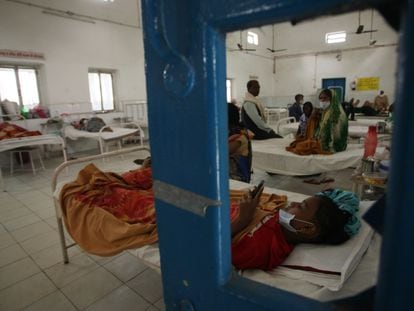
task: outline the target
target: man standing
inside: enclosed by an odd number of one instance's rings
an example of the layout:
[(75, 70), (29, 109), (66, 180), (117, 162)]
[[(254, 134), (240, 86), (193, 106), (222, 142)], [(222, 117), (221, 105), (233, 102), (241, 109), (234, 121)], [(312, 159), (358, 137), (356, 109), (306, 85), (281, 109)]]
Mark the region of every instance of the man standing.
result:
[(250, 80), (247, 84), (247, 90), (243, 104), (241, 113), (242, 121), (247, 129), (254, 133), (253, 139), (262, 140), (272, 138), (282, 138), (278, 135), (269, 126), (266, 122), (266, 120), (263, 106), (257, 98), (259, 94), (260, 90), (260, 86), (258, 80)]
[(289, 111), (289, 117), (294, 117), (297, 123), (298, 122), (299, 122), (300, 117), (301, 117), (303, 112), (301, 106), (303, 103), (304, 96), (301, 94), (297, 94), (295, 97), (295, 103), (288, 109)]

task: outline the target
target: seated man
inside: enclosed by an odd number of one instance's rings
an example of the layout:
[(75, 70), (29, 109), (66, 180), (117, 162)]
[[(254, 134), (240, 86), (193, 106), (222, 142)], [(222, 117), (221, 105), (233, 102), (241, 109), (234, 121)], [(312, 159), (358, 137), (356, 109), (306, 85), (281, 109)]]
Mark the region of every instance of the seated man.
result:
[(266, 119), (263, 105), (261, 103), (257, 98), (259, 94), (260, 90), (260, 86), (258, 80), (250, 80), (247, 84), (247, 90), (241, 113), (242, 121), (247, 129), (254, 133), (254, 139), (261, 140), (272, 138), (282, 138), (281, 136), (276, 134), (270, 126), (266, 123)]

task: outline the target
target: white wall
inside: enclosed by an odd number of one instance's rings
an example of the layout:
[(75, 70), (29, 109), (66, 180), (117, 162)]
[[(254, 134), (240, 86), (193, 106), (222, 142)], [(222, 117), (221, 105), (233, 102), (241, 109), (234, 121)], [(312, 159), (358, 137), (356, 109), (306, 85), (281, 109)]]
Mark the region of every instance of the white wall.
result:
[(373, 76), (380, 77), (380, 83), (379, 88), (385, 91), (391, 103), (394, 99), (395, 85), (396, 63), (397, 59), (396, 46), (388, 47), (368, 48), (363, 50), (349, 51), (342, 52), (340, 61), (336, 58), (337, 53), (317, 55), (309, 55), (287, 58), (276, 58), (276, 68), (274, 93), (275, 97), (279, 97), (283, 103), (285, 97), (290, 97), (290, 103), (292, 100), (292, 94), (301, 93), (307, 96), (311, 96), (315, 94), (317, 90), (322, 88), (322, 78), (346, 78), (346, 84), (345, 98), (348, 100), (353, 97), (362, 101), (368, 100), (373, 101), (374, 97), (378, 94), (378, 91), (352, 91), (350, 87), (350, 82), (360, 77), (369, 77)]
[[(15, 63), (27, 62), (41, 66), (42, 96), (42, 103), (51, 106), (51, 111), (54, 111), (53, 105), (57, 105), (60, 112), (65, 112), (65, 105), (72, 103), (81, 103), (89, 109), (88, 68), (98, 68), (116, 70), (115, 83), (116, 101), (140, 99), (146, 99), (142, 34), (141, 29), (129, 27), (125, 27), (98, 21), (94, 24), (42, 14), (40, 9), (3, 1), (0, 1), (0, 49), (6, 49), (39, 52), (45, 55), (45, 61), (24, 60), (9, 58), (0, 58), (0, 63), (8, 62)], [(82, 111), (86, 110), (83, 106)]]
[(274, 85), (272, 75), (273, 67), (273, 61), (259, 57), (254, 56), (241, 52), (236, 51), (234, 52), (227, 53), (227, 78), (233, 79), (232, 89), (232, 97), (237, 100), (239, 105), (241, 105), (246, 91), (246, 83), (250, 80), (250, 76), (257, 76), (261, 85), (260, 96), (273, 96), (273, 89)]
[[(380, 78), (380, 87), (389, 97), (390, 102), (394, 101), (396, 65), (398, 36), (378, 13), (374, 11), (373, 29), (378, 31), (373, 33), (354, 34), (358, 25), (358, 12), (354, 12), (337, 16), (330, 16), (304, 22), (294, 26), (287, 22), (274, 25), (274, 37), (271, 25), (253, 29), (259, 36), (259, 46), (247, 45), (246, 38), (247, 30), (243, 31), (240, 40), (240, 31), (229, 33), (226, 40), (227, 54), (227, 77), (234, 78), (235, 89), (233, 95), (240, 103), (245, 91), (245, 85), (251, 75), (257, 75), (262, 86), (260, 96), (264, 96), (263, 101), (268, 106), (283, 106), (294, 101), (294, 94), (301, 93), (305, 95), (305, 100), (315, 101), (316, 91), (321, 88), (322, 78), (336, 78), (345, 77), (347, 85), (345, 96), (347, 100), (353, 97), (362, 101), (373, 100), (378, 91), (351, 91), (349, 85), (355, 78), (376, 76)], [(342, 31), (347, 31), (348, 35), (346, 43), (332, 44), (326, 44), (324, 40), (327, 32)], [(364, 30), (369, 30), (371, 21), (371, 10), (361, 12), (361, 23), (365, 26)], [(248, 53), (237, 51), (237, 43), (241, 43), (243, 47), (257, 50)], [(378, 41), (374, 47), (369, 46), (369, 40), (371, 36)], [(272, 53), (266, 48), (273, 48), (287, 50)], [(273, 74), (273, 57), (276, 57), (276, 70)], [(341, 54), (341, 60), (336, 59), (337, 54)]]

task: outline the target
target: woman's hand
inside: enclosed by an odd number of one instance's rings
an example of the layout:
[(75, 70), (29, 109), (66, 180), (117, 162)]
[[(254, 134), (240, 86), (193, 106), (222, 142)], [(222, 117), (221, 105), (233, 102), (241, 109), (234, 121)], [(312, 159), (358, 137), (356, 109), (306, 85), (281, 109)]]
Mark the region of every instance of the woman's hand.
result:
[(262, 192), (263, 192), (263, 188), (261, 188), (254, 198), (252, 195), (252, 191), (250, 191), (244, 195), (242, 200), (239, 205), (239, 215), (236, 221), (233, 222), (231, 227), (232, 231), (232, 237), (238, 233), (248, 226), (253, 218), (257, 206), (258, 206)]

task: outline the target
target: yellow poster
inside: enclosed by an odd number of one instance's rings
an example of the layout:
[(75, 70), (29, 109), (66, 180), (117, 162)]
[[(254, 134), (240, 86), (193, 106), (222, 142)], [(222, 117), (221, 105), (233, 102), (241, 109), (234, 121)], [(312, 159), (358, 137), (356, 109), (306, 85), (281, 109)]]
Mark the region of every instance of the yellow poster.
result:
[(379, 82), (380, 78), (378, 77), (363, 77), (357, 79), (357, 85), (356, 89), (359, 91), (363, 91), (378, 90), (379, 88)]

